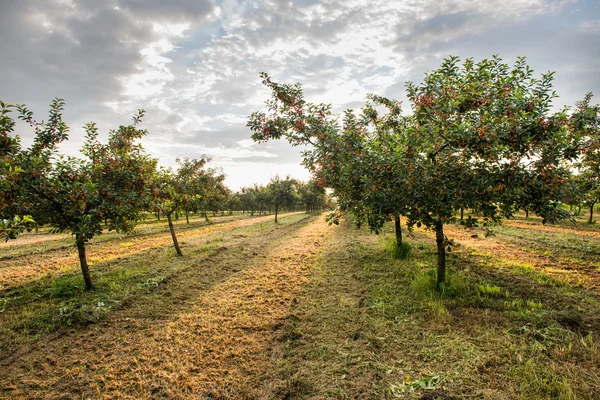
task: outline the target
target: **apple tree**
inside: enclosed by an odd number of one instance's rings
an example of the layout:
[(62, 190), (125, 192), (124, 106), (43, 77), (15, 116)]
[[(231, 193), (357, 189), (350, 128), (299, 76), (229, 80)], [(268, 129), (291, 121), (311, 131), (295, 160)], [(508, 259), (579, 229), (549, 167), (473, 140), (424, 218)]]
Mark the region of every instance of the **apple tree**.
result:
[[(427, 73), (421, 84), (408, 83), (407, 93), (414, 112), (414, 121), (406, 135), (415, 150), (408, 160), (413, 168), (408, 185), (413, 197), (409, 224), (423, 224), (435, 231), (438, 254), (437, 286), (444, 284), (446, 268), (446, 248), (449, 243), (444, 233), (444, 225), (454, 220), (455, 213), (462, 207), (471, 208), (484, 217), (484, 221), (497, 221), (502, 217), (510, 217), (517, 208), (524, 205), (543, 218), (543, 222), (564, 219), (569, 215), (559, 207), (562, 196), (562, 184), (568, 173), (563, 162), (577, 157), (577, 144), (568, 130), (565, 110), (550, 114), (551, 101), (556, 96), (552, 89), (553, 74), (549, 72), (538, 78), (533, 78), (533, 72), (526, 64), (524, 58), (519, 58), (512, 69), (498, 57), (476, 63), (468, 58), (461, 66), (457, 57), (450, 57), (436, 70)], [(465, 223), (472, 224), (478, 222), (471, 218)]]
[[(86, 243), (103, 232), (103, 221), (109, 221), (108, 229), (123, 232), (131, 231), (143, 208), (148, 182), (156, 163), (144, 151), (137, 142), (148, 132), (137, 127), (145, 113), (141, 109), (134, 118), (132, 124), (110, 131), (108, 144), (98, 142), (98, 129), (93, 122), (85, 126), (86, 137), (82, 152), (84, 158), (61, 155), (58, 151), (58, 145), (68, 138), (68, 128), (62, 119), (64, 100), (56, 99), (51, 104), (47, 122), (35, 120), (32, 112), (22, 105), (16, 106), (20, 118), (34, 130), (35, 136), (32, 146), (26, 150), (16, 146), (8, 160), (8, 165), (12, 173), (3, 177), (3, 181), (7, 180), (9, 191), (5, 192), (1, 206), (5, 219), (14, 219), (21, 215), (31, 215), (37, 224), (49, 224), (55, 232), (69, 232), (74, 236), (86, 289), (93, 289), (86, 253)], [(11, 203), (7, 204), (7, 192)]]
[(169, 228), (175, 250), (178, 256), (182, 256), (182, 254), (174, 227), (172, 216), (178, 210), (185, 206), (196, 202), (204, 196), (204, 190), (206, 174), (205, 167), (210, 158), (203, 156), (198, 159), (177, 159), (176, 161), (179, 165), (178, 169), (174, 171), (170, 168), (164, 168), (159, 170), (154, 176), (150, 198), (150, 207), (154, 209), (158, 208), (167, 218)]
[(270, 200), (275, 210), (275, 223), (278, 223), (278, 213), (281, 207), (293, 207), (299, 200), (296, 187), (298, 182), (288, 176), (284, 179), (283, 179), (277, 175), (271, 179), (271, 180), (267, 186), (267, 190), (269, 194)]
[(588, 93), (582, 101), (577, 102), (575, 109), (570, 118), (570, 127), (582, 142), (582, 147), (581, 156), (576, 165), (578, 172), (576, 179), (578, 192), (580, 193), (580, 201), (589, 207), (590, 211), (589, 218), (589, 223), (593, 223), (593, 217), (594, 207), (600, 200), (600, 104), (591, 105), (592, 93)]

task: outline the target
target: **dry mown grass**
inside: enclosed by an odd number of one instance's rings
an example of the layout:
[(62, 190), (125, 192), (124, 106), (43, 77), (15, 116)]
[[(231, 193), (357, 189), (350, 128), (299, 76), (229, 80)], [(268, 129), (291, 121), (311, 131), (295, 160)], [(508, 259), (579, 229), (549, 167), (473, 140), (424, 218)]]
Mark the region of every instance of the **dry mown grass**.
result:
[(475, 258), (463, 248), (450, 256), (450, 284), (444, 295), (433, 290), (435, 257), (429, 236), (417, 232), (413, 238), (413, 257), (407, 260), (390, 260), (383, 253), (378, 238), (363, 231), (351, 230), (347, 224), (332, 237), (332, 248), (320, 256), (317, 269), (299, 300), (294, 319), (286, 323), (282, 346), (285, 355), (276, 372), (279, 384), (271, 397), (291, 399), (374, 399), (395, 398), (418, 399), (433, 398), (434, 388), (441, 398), (470, 399), (600, 399), (600, 325), (598, 315), (600, 305), (594, 295), (578, 288), (538, 281), (532, 274), (519, 274), (508, 268), (490, 268), (486, 260)]
[[(51, 234), (49, 228), (42, 228), (38, 231), (27, 232), (21, 235), (15, 240), (0, 243), (0, 260), (14, 259), (23, 256), (37, 255), (74, 246), (73, 236), (66, 233)], [(141, 221), (136, 227), (134, 232), (128, 235), (120, 234), (114, 231), (106, 231), (101, 235), (97, 236), (91, 240), (90, 244), (98, 244), (111, 241), (122, 241), (124, 237), (141, 237), (165, 233), (168, 229), (167, 222), (164, 220)], [(185, 219), (174, 220), (173, 222), (177, 231), (181, 230), (196, 229), (202, 226), (252, 217), (248, 214), (238, 214), (229, 214), (217, 216), (207, 222), (204, 217), (198, 215), (190, 216), (188, 224)]]
[(515, 219), (510, 220), (503, 220), (504, 225), (544, 232), (552, 232), (566, 234), (572, 234), (578, 237), (589, 237), (600, 240), (600, 227), (579, 222), (574, 224), (573, 223), (565, 222), (559, 225), (545, 225), (540, 222), (542, 221)]
[[(38, 241), (27, 241), (27, 235), (24, 235), (25, 245), (15, 251), (13, 255), (5, 254), (0, 259), (0, 291), (4, 291), (18, 286), (45, 275), (54, 276), (79, 270), (79, 259), (72, 238), (61, 235), (49, 245), (46, 241), (42, 247)], [(87, 246), (88, 261), (91, 268), (100, 267), (109, 267), (117, 260), (170, 244), (172, 240), (165, 223), (142, 227), (135, 235), (125, 236), (112, 233), (93, 239)], [(178, 239), (183, 242), (189, 239), (198, 237), (199, 233), (206, 234), (252, 224), (259, 220), (253, 218), (237, 216), (233, 217), (224, 217), (214, 223), (208, 224), (203, 221), (195, 221), (188, 226), (180, 222), (176, 228)], [(273, 217), (259, 217), (265, 220)], [(12, 242), (18, 243), (21, 238)]]
[[(163, 249), (150, 249), (118, 262), (123, 272), (144, 263), (156, 265), (150, 285), (137, 291), (100, 322), (38, 337), (0, 361), (0, 398), (85, 398), (296, 399), (487, 399), (491, 400), (572, 399), (600, 399), (600, 304), (593, 264), (596, 238), (587, 234), (592, 243), (581, 259), (573, 260), (573, 253), (584, 247), (578, 242), (568, 249), (571, 233), (522, 225), (496, 229), (496, 236), (472, 238), (472, 233), (450, 225), (446, 231), (460, 243), (448, 257), (448, 285), (442, 294), (434, 290), (435, 254), (431, 232), (417, 231), (409, 238), (414, 249), (409, 260), (390, 260), (377, 236), (352, 229), (347, 221), (337, 228), (328, 228), (320, 217), (294, 215), (277, 224), (267, 222), (236, 226), (185, 239), (187, 256), (179, 259)], [(573, 268), (557, 275), (550, 268), (558, 262)], [(567, 248), (563, 252), (544, 254), (554, 247)], [(150, 272), (135, 279), (144, 281)]]
[[(468, 230), (458, 225), (446, 225), (445, 230), (446, 235), (455, 241), (457, 250), (463, 248), (476, 256), (488, 259), (490, 265), (505, 267), (528, 274), (537, 274), (539, 279), (554, 280), (556, 284), (567, 284), (582, 287), (600, 296), (600, 230), (578, 224), (577, 226), (548, 226), (534, 220), (517, 220), (506, 220), (502, 225), (493, 227), (486, 231), (482, 229)], [(415, 231), (415, 237), (432, 243), (433, 233), (423, 229)], [(582, 226), (581, 236), (577, 231)]]
[[(175, 257), (168, 231), (164, 232), (159, 244), (155, 240), (149, 248), (132, 251), (130, 246), (122, 246), (123, 243), (130, 243), (131, 238), (122, 238), (121, 242), (113, 243), (116, 249), (108, 249), (119, 253), (119, 258), (92, 265), (91, 273), (97, 289), (90, 292), (83, 292), (83, 283), (76, 260), (70, 271), (66, 271), (57, 276), (48, 274), (0, 292), (0, 355), (10, 354), (10, 349), (20, 343), (35, 341), (37, 336), (52, 332), (69, 325), (93, 323), (112, 310), (120, 308), (135, 294), (155, 287), (179, 271), (190, 267), (190, 258), (197, 259), (224, 248), (222, 232), (242, 232), (272, 225), (272, 217), (260, 217), (201, 227), (187, 231), (187, 240), (180, 242), (187, 257), (181, 258)], [(283, 225), (304, 217), (299, 213), (284, 217)], [(44, 269), (43, 260), (53, 260), (42, 258), (39, 262)]]
[(75, 329), (23, 349), (1, 363), (3, 393), (6, 398), (42, 397), (47, 398), (220, 398), (242, 399), (259, 398), (268, 391), (268, 375), (276, 363), (275, 339), (302, 283), (311, 259), (319, 249), (328, 228), (321, 218), (296, 216), (281, 224), (268, 223), (249, 226), (221, 233), (222, 240), (219, 247), (202, 258), (195, 257), (203, 251), (188, 242), (188, 257), (172, 259), (186, 261), (189, 266), (156, 287), (131, 301), (125, 308), (113, 312), (100, 323)]

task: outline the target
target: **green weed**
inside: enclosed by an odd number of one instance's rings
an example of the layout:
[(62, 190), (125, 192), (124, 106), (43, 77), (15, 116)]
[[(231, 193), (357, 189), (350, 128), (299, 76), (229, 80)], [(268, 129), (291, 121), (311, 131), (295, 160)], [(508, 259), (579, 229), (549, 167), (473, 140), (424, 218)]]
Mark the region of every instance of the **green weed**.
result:
[(482, 300), (484, 298), (509, 298), (509, 291), (507, 290), (503, 291), (500, 287), (494, 284), (487, 283), (477, 284), (476, 289), (477, 295), (479, 300)]
[(382, 239), (384, 250), (394, 259), (401, 259), (399, 260), (407, 259), (411, 253), (412, 247), (408, 242), (404, 241), (398, 246), (395, 238), (391, 236), (383, 236)]
[(574, 400), (577, 398), (567, 377), (558, 375), (552, 368), (549, 368), (547, 363), (539, 361), (535, 358), (531, 358), (521, 365), (516, 367), (513, 372), (514, 379), (518, 382), (521, 393), (528, 399), (551, 399)]
[(69, 298), (75, 296), (83, 291), (83, 279), (78, 275), (74, 275), (70, 274), (59, 277), (52, 281), (51, 285), (49, 289), (50, 297), (55, 298)]

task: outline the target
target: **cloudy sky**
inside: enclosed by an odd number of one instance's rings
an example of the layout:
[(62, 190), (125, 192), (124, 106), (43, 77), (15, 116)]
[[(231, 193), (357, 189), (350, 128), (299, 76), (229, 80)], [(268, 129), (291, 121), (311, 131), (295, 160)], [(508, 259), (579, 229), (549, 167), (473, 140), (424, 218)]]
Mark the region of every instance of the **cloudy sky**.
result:
[[(598, 95), (595, 100), (600, 102), (600, 0), (360, 0), (273, 0), (269, 1), (153, 0), (0, 0), (0, 99), (10, 103), (26, 103), (41, 119), (54, 96), (66, 99), (65, 121), (72, 127), (70, 141), (62, 147), (65, 152), (75, 155), (83, 140), (82, 124), (95, 120), (103, 132), (128, 122), (136, 109), (143, 108), (148, 112), (142, 126), (150, 130), (143, 146), (165, 165), (172, 165), (177, 157), (208, 155), (228, 174), (228, 183), (233, 189), (256, 182), (265, 183), (276, 173), (309, 178), (300, 165), (299, 149), (282, 142), (253, 144), (245, 120), (252, 111), (261, 110), (268, 93), (260, 84), (259, 71), (265, 71), (281, 82), (302, 82), (310, 101), (333, 103), (336, 110), (358, 107), (369, 92), (403, 100), (405, 80), (419, 82), (425, 71), (436, 68), (448, 54), (481, 59), (497, 54), (510, 63), (523, 54), (536, 72), (556, 71), (555, 87), (560, 97), (555, 105), (572, 104), (590, 90)], [(31, 133), (20, 125), (18, 132), (26, 146), (31, 142)]]

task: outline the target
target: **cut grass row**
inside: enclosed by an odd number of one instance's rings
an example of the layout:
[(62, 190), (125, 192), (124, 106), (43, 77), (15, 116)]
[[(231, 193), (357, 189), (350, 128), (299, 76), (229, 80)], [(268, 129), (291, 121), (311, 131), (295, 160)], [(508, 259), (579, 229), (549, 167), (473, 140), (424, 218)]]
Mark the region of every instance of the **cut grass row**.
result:
[(523, 270), (506, 263), (472, 256), (471, 252), (459, 249), (450, 256), (449, 284), (444, 293), (435, 291), (435, 276), (432, 268), (435, 264), (434, 248), (427, 237), (415, 235), (411, 259), (393, 260), (385, 254), (379, 238), (364, 231), (353, 230), (347, 222), (335, 233), (328, 251), (323, 254), (294, 311), (295, 318), (287, 322), (282, 340), (283, 355), (275, 374), (279, 385), (271, 398), (397, 398), (416, 399), (433, 390), (444, 391), (448, 398), (475, 399), (600, 399), (600, 325), (598, 315), (600, 305), (595, 297), (580, 289), (548, 279), (535, 270)]
[[(464, 247), (476, 255), (488, 257), (498, 263), (510, 263), (521, 266), (526, 269), (534, 269), (559, 282), (583, 287), (600, 295), (600, 270), (598, 266), (600, 262), (600, 238), (591, 238), (587, 236), (578, 237), (558, 231), (543, 230), (536, 226), (530, 229), (523, 227), (516, 227), (509, 225), (512, 221), (508, 221), (508, 224), (495, 226), (485, 229), (466, 230), (462, 227), (449, 225), (446, 230), (449, 237), (456, 242), (455, 250)], [(415, 237), (431, 240), (434, 235), (430, 232), (420, 230), (415, 233)]]
[[(16, 287), (28, 281), (37, 279), (45, 274), (58, 275), (79, 269), (79, 260), (71, 238), (61, 243), (60, 248), (53, 249), (41, 248), (12, 259), (0, 260), (0, 291)], [(106, 240), (92, 241), (87, 245), (88, 262), (91, 266), (109, 264), (114, 261), (118, 261), (121, 257), (143, 252), (154, 247), (166, 246), (172, 242), (171, 237), (165, 224), (158, 224), (152, 228), (154, 232), (141, 232), (137, 234), (126, 236), (114, 234)], [(177, 235), (180, 241), (184, 241), (189, 237), (194, 237), (198, 230), (217, 230), (229, 223), (237, 221), (241, 223), (253, 223), (251, 217), (237, 217), (221, 219), (211, 223), (201, 222), (178, 227)]]
[[(183, 236), (182, 246), (185, 253), (185, 257), (176, 257), (166, 231), (160, 241), (154, 240), (141, 248), (124, 247), (111, 245), (119, 251), (118, 258), (112, 255), (103, 262), (94, 262), (91, 271), (97, 289), (85, 293), (82, 278), (75, 263), (59, 276), (45, 275), (0, 293), (0, 352), (6, 356), (15, 346), (28, 342), (38, 340), (45, 335), (70, 325), (83, 325), (95, 322), (104, 317), (110, 310), (118, 309), (140, 293), (144, 293), (159, 286), (181, 271), (192, 267), (204, 257), (226, 248), (223, 235), (238, 235), (242, 237), (246, 234), (273, 229), (272, 216), (268, 216), (210, 226), (206, 226), (187, 231)], [(305, 214), (294, 214), (283, 217), (277, 226), (284, 226), (305, 218)]]
[[(74, 243), (73, 236), (66, 234), (51, 234), (47, 229), (43, 229), (38, 232), (25, 233), (15, 240), (4, 243), (0, 243), (0, 261), (13, 259), (34, 254), (39, 255), (44, 253), (73, 247)], [(123, 242), (123, 237), (138, 238), (165, 233), (168, 228), (166, 221), (153, 221), (143, 222), (137, 225), (135, 231), (131, 234), (125, 236), (113, 231), (106, 231), (101, 235), (94, 238), (89, 242), (91, 245), (110, 242)], [(202, 226), (245, 218), (250, 218), (249, 214), (236, 214), (232, 215), (218, 215), (209, 221), (200, 216), (191, 216), (189, 224), (183, 219), (173, 221), (177, 231), (196, 229)], [(6, 267), (10, 263), (0, 263), (0, 268)]]
[[(76, 325), (53, 336), (48, 335), (33, 346), (23, 347), (26, 351), (0, 362), (0, 398), (121, 398), (128, 399), (151, 398), (262, 398), (262, 385), (269, 380), (273, 365), (270, 351), (281, 319), (287, 316), (313, 255), (317, 252), (328, 228), (321, 217), (300, 214), (282, 218), (280, 223), (266, 222), (221, 232), (217, 250), (204, 253), (202, 257), (191, 255), (190, 246), (186, 257), (151, 257), (152, 263), (184, 263), (179, 271), (157, 285), (140, 291), (127, 302), (127, 306), (112, 311), (100, 322), (87, 326)], [(203, 252), (200, 242), (195, 250)]]

